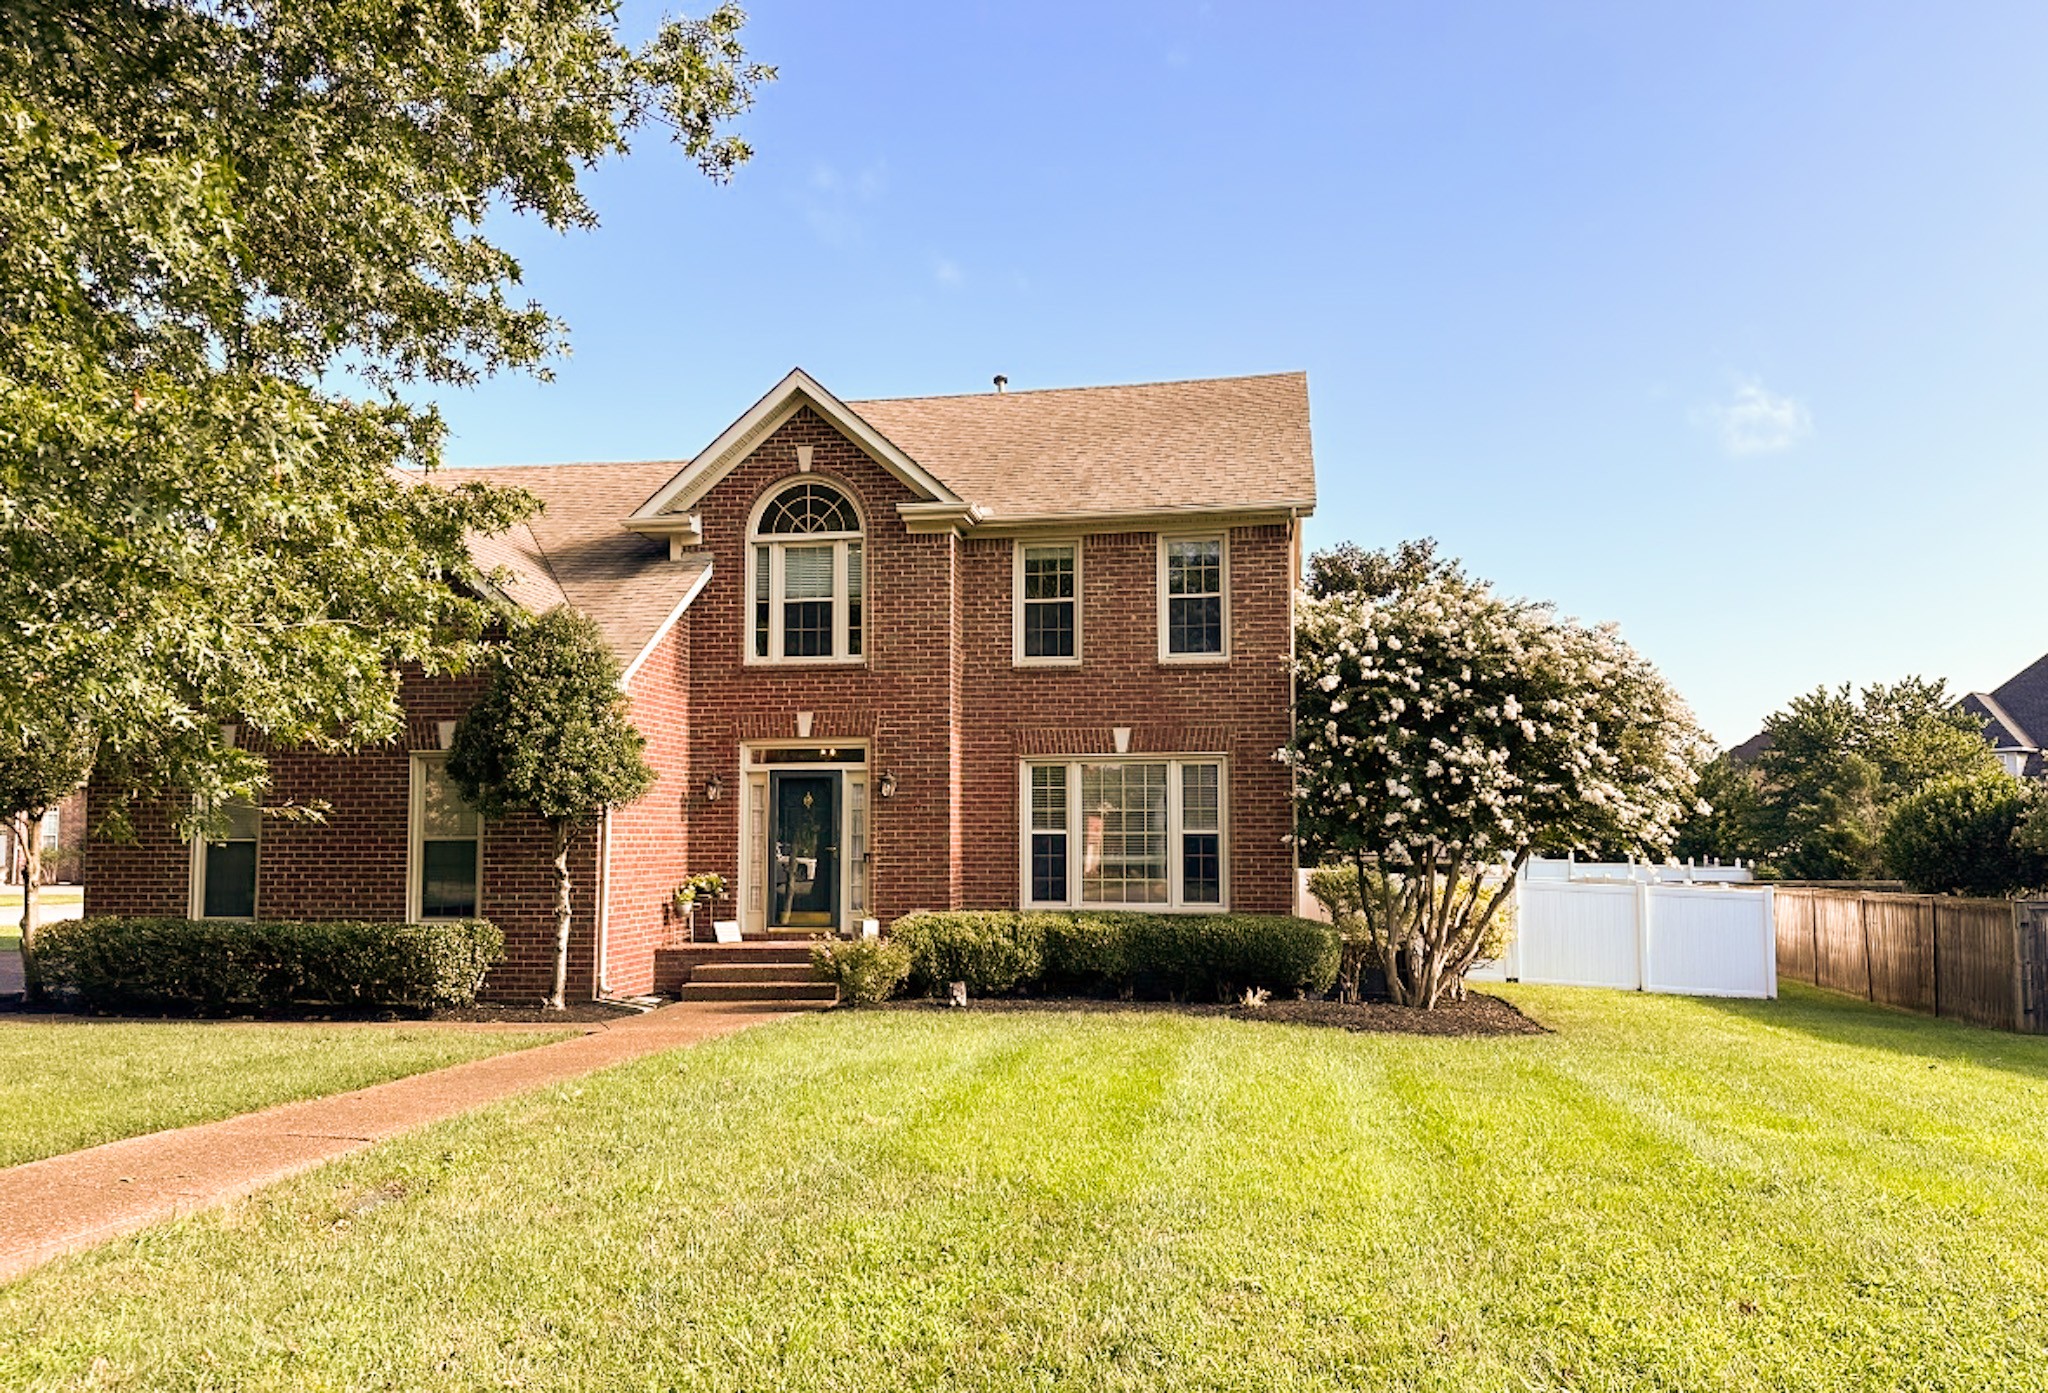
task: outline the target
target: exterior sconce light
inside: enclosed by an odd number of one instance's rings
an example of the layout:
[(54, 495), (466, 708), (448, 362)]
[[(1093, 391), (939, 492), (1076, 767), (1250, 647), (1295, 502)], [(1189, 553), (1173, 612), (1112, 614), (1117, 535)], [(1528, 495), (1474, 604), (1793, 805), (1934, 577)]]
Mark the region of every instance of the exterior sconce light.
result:
[(892, 771), (884, 771), (879, 777), (877, 789), (880, 798), (885, 800), (893, 798), (896, 790), (896, 778)]
[(722, 798), (724, 791), (724, 786), (721, 776), (714, 772), (707, 779), (704, 790), (704, 795), (707, 802), (715, 803)]

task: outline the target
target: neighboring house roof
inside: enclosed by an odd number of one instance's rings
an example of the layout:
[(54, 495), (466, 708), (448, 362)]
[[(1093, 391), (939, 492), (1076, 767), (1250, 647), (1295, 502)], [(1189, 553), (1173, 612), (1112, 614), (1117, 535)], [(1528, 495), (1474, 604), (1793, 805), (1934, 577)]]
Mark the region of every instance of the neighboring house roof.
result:
[(1736, 764), (1751, 764), (1766, 751), (1772, 747), (1773, 741), (1768, 732), (1760, 732), (1731, 748), (1728, 752), (1729, 759)]
[(2028, 745), (2037, 745), (2039, 736), (2048, 734), (2048, 655), (2044, 655), (1989, 694), (2000, 710), (2017, 723), (2017, 732), (2026, 737)]
[(2048, 732), (2048, 655), (2043, 656), (1990, 693), (1974, 692), (1964, 697), (1958, 704), (1986, 718), (1985, 738), (2001, 753), (2026, 753), (2022, 773), (2032, 777), (2048, 776), (2048, 755), (2039, 744), (2039, 736)]
[(2038, 746), (2023, 727), (2006, 712), (1993, 695), (1985, 693), (1969, 693), (1958, 702), (1958, 707), (1984, 718), (1984, 737), (1997, 751), (2036, 750)]
[(669, 624), (709, 570), (709, 555), (697, 554), (671, 562), (667, 542), (625, 530), (618, 520), (675, 473), (674, 462), (657, 462), (446, 469), (427, 477), (441, 487), (476, 480), (526, 489), (542, 501), (543, 511), (506, 535), (472, 538), (472, 552), (481, 567), (504, 567), (511, 573), (503, 588), (510, 600), (540, 613), (566, 601), (596, 621), (621, 664), (631, 668)]
[(1313, 509), (1315, 492), (1306, 374), (1299, 372), (1256, 377), (847, 402), (849, 407), (963, 497), (999, 521), (1175, 512)]

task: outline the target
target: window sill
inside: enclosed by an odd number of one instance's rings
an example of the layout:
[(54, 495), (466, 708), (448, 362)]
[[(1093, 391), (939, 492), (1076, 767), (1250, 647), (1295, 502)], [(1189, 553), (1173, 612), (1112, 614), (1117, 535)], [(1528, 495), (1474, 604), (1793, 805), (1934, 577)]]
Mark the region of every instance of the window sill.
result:
[(1047, 904), (1026, 902), (1020, 906), (1020, 913), (1137, 913), (1167, 915), (1204, 915), (1227, 914), (1232, 912), (1228, 904), (1190, 904), (1170, 905), (1148, 904)]
[(1158, 665), (1171, 667), (1186, 666), (1218, 666), (1227, 665), (1231, 660), (1231, 656), (1228, 652), (1212, 654), (1160, 654), (1157, 659)]
[(806, 668), (854, 668), (868, 666), (869, 660), (865, 655), (842, 657), (762, 658), (749, 655), (743, 659), (743, 667), (758, 669)]
[(1029, 658), (1013, 656), (1012, 667), (1021, 670), (1040, 669), (1078, 669), (1084, 665), (1081, 657), (1061, 658)]

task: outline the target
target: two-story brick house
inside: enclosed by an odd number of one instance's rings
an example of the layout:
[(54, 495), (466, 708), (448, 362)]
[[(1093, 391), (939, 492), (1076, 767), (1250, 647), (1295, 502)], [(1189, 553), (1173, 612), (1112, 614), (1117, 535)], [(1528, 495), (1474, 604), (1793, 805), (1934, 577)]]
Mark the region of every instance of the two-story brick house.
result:
[[(845, 403), (796, 370), (690, 461), (449, 471), (528, 488), (546, 507), (529, 525), (477, 544), (509, 600), (539, 612), (567, 602), (596, 618), (625, 668), (624, 684), (659, 780), (650, 796), (605, 818), (578, 843), (571, 995), (631, 995), (671, 986), (656, 955), (678, 932), (667, 911), (672, 889), (693, 872), (720, 872), (735, 891), (714, 913), (739, 920), (748, 938), (841, 930), (926, 907), (1107, 907), (1288, 912), (1294, 886), (1289, 778), (1273, 755), (1289, 736), (1292, 611), (1302, 520), (1315, 503), (1306, 383), (1303, 375)], [(409, 682), (407, 745), (336, 757), (270, 750), (274, 791), (331, 805), (317, 825), (244, 817), (229, 844), (186, 846), (145, 818), (134, 843), (91, 848), (88, 912), (392, 918), (483, 914), (506, 931), (510, 956), (490, 985), (501, 996), (542, 990), (552, 963), (551, 884), (543, 829), (521, 818), (481, 825), (455, 798), (441, 767), (452, 727), (475, 694), (474, 679)]]

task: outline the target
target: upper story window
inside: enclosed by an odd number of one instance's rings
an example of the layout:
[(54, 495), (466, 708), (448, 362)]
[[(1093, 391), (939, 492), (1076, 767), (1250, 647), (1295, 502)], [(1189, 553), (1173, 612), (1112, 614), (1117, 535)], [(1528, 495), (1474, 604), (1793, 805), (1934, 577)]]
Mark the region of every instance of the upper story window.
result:
[(1167, 660), (1221, 659), (1227, 657), (1228, 613), (1227, 599), (1228, 565), (1226, 540), (1222, 535), (1162, 538), (1160, 543), (1159, 584), (1160, 658)]
[(859, 515), (848, 495), (830, 483), (808, 480), (787, 486), (766, 501), (750, 538), (748, 588), (751, 612), (749, 661), (856, 661), (862, 658), (864, 578), (862, 529)]
[(1080, 661), (1081, 554), (1078, 541), (1057, 542), (1019, 542), (1016, 552), (1013, 598), (1014, 630), (1014, 661), (1019, 664), (1071, 664)]

